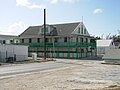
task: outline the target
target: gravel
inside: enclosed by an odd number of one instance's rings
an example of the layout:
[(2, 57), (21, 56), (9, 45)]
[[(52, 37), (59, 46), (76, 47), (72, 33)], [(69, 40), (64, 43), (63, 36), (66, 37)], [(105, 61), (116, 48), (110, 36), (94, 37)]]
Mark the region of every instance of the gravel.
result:
[(68, 67), (62, 67), (58, 69), (44, 71), (34, 72), (27, 74), (17, 75), (13, 77), (9, 78), (1, 79), (0, 82), (0, 90), (101, 90), (118, 87), (120, 84), (120, 65), (114, 65), (100, 64), (104, 61), (80, 60), (58, 60), (54, 63), (65, 63), (72, 64)]

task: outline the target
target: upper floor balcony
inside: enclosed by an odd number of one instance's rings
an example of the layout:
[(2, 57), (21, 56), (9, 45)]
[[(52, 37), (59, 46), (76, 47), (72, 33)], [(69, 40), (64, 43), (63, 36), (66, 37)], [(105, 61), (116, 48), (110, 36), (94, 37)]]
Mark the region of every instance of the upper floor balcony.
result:
[[(73, 48), (86, 47), (96, 48), (96, 43), (90, 42), (92, 43), (82, 42), (46, 42), (46, 47), (51, 48)], [(28, 45), (30, 47), (42, 47), (40, 48), (44, 47), (44, 42), (40, 42), (42, 43), (18, 43), (21, 45)]]

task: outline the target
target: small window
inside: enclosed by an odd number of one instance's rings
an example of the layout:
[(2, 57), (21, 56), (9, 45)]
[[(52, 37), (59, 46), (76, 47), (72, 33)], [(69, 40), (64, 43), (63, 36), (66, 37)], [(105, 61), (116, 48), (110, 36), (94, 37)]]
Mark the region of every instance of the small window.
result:
[(84, 34), (86, 34), (86, 27), (84, 30)]
[(81, 34), (83, 34), (83, 24), (81, 27)]
[(65, 37), (64, 40), (64, 42), (67, 42), (67, 37)]
[(37, 38), (37, 42), (40, 43), (40, 38)]
[(46, 38), (46, 42), (48, 42), (48, 38)]
[(78, 42), (78, 37), (76, 37), (76, 42)]
[(81, 53), (84, 53), (84, 49), (81, 49)]
[(113, 41), (112, 44), (113, 46)]
[(16, 44), (17, 43), (20, 41), (16, 40)]
[(86, 42), (88, 43), (88, 38), (86, 38)]
[[(42, 33), (44, 33), (44, 26), (41, 30)], [(48, 28), (47, 26), (45, 32), (47, 33), (48, 32)]]
[(83, 42), (83, 38), (81, 38), (81, 42)]
[(58, 37), (57, 39), (56, 37), (54, 42), (58, 42)]
[(78, 29), (78, 33), (80, 33), (80, 26)]
[(6, 42), (7, 41), (3, 40), (3, 44), (6, 44)]
[(13, 40), (10, 40), (10, 43), (13, 43)]
[(22, 39), (22, 43), (24, 43), (24, 39)]
[(29, 43), (32, 43), (32, 39), (30, 37), (29, 39)]

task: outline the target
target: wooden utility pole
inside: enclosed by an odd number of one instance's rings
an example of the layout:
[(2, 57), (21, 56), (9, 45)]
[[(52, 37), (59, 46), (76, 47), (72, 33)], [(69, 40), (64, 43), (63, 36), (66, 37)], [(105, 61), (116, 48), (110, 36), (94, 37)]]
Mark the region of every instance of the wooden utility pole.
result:
[(44, 59), (46, 59), (46, 9), (44, 9)]

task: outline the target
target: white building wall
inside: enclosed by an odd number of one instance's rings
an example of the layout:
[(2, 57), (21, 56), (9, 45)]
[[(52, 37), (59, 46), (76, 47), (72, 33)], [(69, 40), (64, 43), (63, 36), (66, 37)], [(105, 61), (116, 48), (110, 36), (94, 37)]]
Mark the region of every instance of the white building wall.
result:
[(60, 37), (58, 40), (58, 42), (64, 42), (64, 38)]
[(112, 48), (113, 49), (107, 48), (109, 49), (105, 49), (105, 56), (104, 54), (103, 59), (113, 59), (114, 62), (114, 59), (119, 60), (120, 60), (120, 54), (119, 56), (120, 52), (120, 49), (116, 49)]
[(25, 38), (24, 41), (24, 43), (29, 43), (29, 39), (27, 38)]
[(16, 61), (18, 61), (27, 60), (28, 54), (28, 46), (14, 45), (0, 45), (0, 61), (6, 62), (7, 58), (11, 57), (15, 57), (16, 55)]
[(30, 38), (32, 39), (32, 43), (38, 43), (37, 40), (37, 38)]

